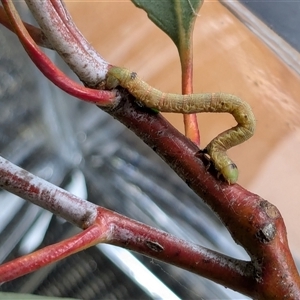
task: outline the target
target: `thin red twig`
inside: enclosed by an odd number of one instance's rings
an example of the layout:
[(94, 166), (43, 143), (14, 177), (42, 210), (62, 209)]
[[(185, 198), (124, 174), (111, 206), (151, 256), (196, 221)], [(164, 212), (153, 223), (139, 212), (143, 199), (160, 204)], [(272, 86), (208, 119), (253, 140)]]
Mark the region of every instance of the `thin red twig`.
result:
[(17, 278), (27, 274), (35, 271), (41, 268), (85, 249), (100, 242), (102, 234), (103, 234), (100, 230), (99, 226), (95, 225), (90, 227), (82, 232), (72, 237), (58, 243), (51, 245), (27, 255), (21, 257), (13, 260), (2, 265), (0, 265), (0, 282), (3, 283)]
[(4, 8), (8, 16), (13, 27), (15, 32), (19, 38), (24, 48), (34, 63), (47, 78), (60, 88), (69, 94), (74, 96), (82, 100), (91, 102), (96, 103), (100, 105), (113, 105), (117, 103), (116, 93), (111, 91), (107, 91), (91, 89), (85, 87), (75, 82), (69, 78), (53, 64), (51, 60), (43, 53), (35, 43), (24, 26), (12, 2), (8, 0), (1, 0)]
[(43, 31), (55, 49), (64, 60), (79, 78), (90, 87), (97, 87), (99, 83), (104, 79), (109, 65), (89, 43), (87, 42), (73, 22), (71, 17), (64, 7), (60, 0), (42, 1), (26, 0), (26, 2), (33, 15)]
[[(181, 52), (181, 56), (182, 82), (182, 94), (193, 94), (193, 55), (192, 46), (184, 51)], [(198, 125), (197, 114), (184, 114), (183, 116), (185, 132), (185, 135), (190, 139), (198, 146), (200, 146), (200, 134)]]

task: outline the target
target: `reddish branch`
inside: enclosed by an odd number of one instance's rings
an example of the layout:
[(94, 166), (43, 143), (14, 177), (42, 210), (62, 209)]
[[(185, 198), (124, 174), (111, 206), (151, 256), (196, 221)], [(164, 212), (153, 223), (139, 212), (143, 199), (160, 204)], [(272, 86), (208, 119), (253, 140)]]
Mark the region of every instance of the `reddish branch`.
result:
[[(89, 243), (98, 242), (100, 235), (102, 242), (104, 232), (110, 232), (110, 237), (104, 237), (106, 242), (125, 247), (165, 261), (170, 262), (214, 280), (254, 298), (261, 299), (300, 299), (300, 282), (298, 273), (289, 249), (284, 222), (277, 208), (265, 200), (236, 184), (230, 186), (216, 178), (215, 170), (208, 171), (196, 145), (182, 135), (175, 129), (161, 116), (146, 108), (141, 108), (130, 95), (124, 93), (122, 102), (116, 107), (101, 107), (132, 130), (166, 161), (178, 174), (218, 215), (230, 232), (235, 241), (245, 248), (251, 259), (249, 263), (238, 261), (221, 255), (194, 245), (188, 244), (167, 234), (121, 216), (101, 208), (92, 226), (97, 225), (100, 230)], [(10, 19), (14, 25), (14, 29), (32, 59), (45, 73), (51, 81), (55, 81), (55, 74), (60, 74), (60, 80), (65, 79), (64, 75), (54, 68), (51, 62), (42, 55), (34, 43), (23, 28), (23, 24), (19, 19), (8, 1), (2, 0)], [(66, 25), (67, 20), (59, 1), (38, 1), (26, 0), (34, 4), (46, 3), (51, 6), (55, 13), (55, 18), (62, 18), (62, 28), (57, 27), (74, 38), (74, 44), (80, 35), (75, 33), (73, 24)], [(85, 51), (86, 55), (93, 57), (90, 51)], [(105, 98), (105, 93), (100, 95), (100, 100)], [(87, 94), (94, 90), (85, 89)], [(86, 48), (81, 43), (80, 48)], [(94, 87), (94, 81), (89, 84)], [(199, 270), (196, 266), (199, 260)], [(68, 29), (70, 25), (72, 30)]]
[(123, 247), (172, 264), (215, 281), (236, 290), (241, 289), (246, 294), (255, 281), (254, 276), (255, 269), (250, 263), (234, 259), (219, 253), (180, 239), (160, 230), (151, 227), (81, 199), (41, 179), (0, 157), (0, 187), (5, 189), (62, 217), (85, 230), (75, 236), (4, 264), (0, 266), (0, 282), (8, 281), (34, 271), (50, 263), (54, 262), (98, 243), (103, 242)]
[[(200, 146), (200, 134), (198, 124), (197, 115), (195, 114), (185, 114), (183, 117), (185, 131), (185, 135), (190, 139), (197, 145)], [(192, 77), (193, 71), (192, 61), (192, 57), (187, 57), (185, 62), (181, 64), (182, 66), (182, 93), (185, 94), (189, 94), (193, 93), (192, 85), (193, 85), (192, 81), (193, 81)], [(192, 56), (192, 52), (188, 55)]]
[[(112, 110), (104, 109), (134, 132), (172, 167), (175, 172), (215, 211), (230, 232), (236, 243), (244, 247), (251, 258), (255, 273), (254, 277), (255, 281), (250, 287), (239, 286), (238, 291), (259, 299), (300, 299), (300, 279), (294, 262), (288, 246), (286, 230), (283, 219), (275, 206), (258, 196), (246, 190), (237, 184), (230, 185), (217, 179), (216, 171), (208, 171), (204, 160), (199, 158), (199, 148), (170, 125), (160, 114), (156, 114), (146, 108), (140, 108), (129, 95), (123, 99), (119, 106)], [(227, 278), (226, 286), (231, 285), (231, 278)]]

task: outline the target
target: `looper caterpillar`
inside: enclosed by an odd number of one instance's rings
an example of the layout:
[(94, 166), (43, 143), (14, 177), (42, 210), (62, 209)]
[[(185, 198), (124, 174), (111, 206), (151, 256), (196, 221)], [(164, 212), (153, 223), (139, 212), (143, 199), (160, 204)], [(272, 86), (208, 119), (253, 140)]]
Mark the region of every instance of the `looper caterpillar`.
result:
[(232, 114), (238, 124), (235, 126), (221, 133), (208, 144), (205, 150), (209, 155), (215, 167), (223, 176), (228, 183), (232, 184), (236, 182), (238, 178), (238, 171), (237, 167), (231, 159), (227, 156), (226, 151), (230, 148), (239, 144), (249, 139), (254, 133), (256, 123), (254, 115), (249, 104), (243, 101), (234, 95), (222, 93), (209, 93), (184, 95), (164, 93), (152, 87), (143, 81), (133, 72), (124, 68), (115, 67), (111, 67), (108, 71), (106, 79), (106, 86), (109, 90), (119, 85), (126, 89), (146, 106), (161, 112), (171, 112), (188, 114), (190, 113), (213, 112), (226, 112)]

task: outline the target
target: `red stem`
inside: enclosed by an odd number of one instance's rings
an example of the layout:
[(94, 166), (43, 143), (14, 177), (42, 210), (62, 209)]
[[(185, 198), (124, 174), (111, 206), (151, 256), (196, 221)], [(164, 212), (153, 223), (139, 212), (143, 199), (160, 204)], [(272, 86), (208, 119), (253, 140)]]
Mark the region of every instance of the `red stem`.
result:
[(104, 234), (101, 230), (98, 225), (93, 225), (84, 231), (74, 236), (63, 241), (39, 250), (30, 254), (13, 260), (0, 266), (0, 281), (1, 283), (9, 281), (15, 279), (19, 277), (37, 270), (44, 266), (62, 259), (73, 254), (83, 250), (87, 248), (100, 242), (101, 238)]
[(117, 101), (115, 92), (98, 90), (86, 88), (70, 79), (54, 65), (50, 59), (41, 51), (30, 36), (23, 24), (11, 1), (5, 0), (1, 0), (5, 10), (8, 16), (13, 27), (15, 32), (19, 38), (21, 43), (31, 59), (44, 75), (51, 81), (60, 88), (69, 94), (74, 96), (82, 100), (91, 102), (96, 103), (99, 105), (114, 105)]
[[(192, 94), (193, 92), (193, 66), (192, 47), (186, 51), (188, 52), (184, 57), (183, 53), (181, 57), (182, 75), (182, 94)], [(196, 114), (187, 114), (183, 115), (183, 117), (184, 121), (185, 135), (190, 139), (197, 145), (200, 146), (200, 134), (198, 125), (197, 116)]]
[[(192, 44), (193, 38), (192, 34), (193, 30), (195, 18), (191, 26), (188, 31), (182, 30), (179, 45), (177, 45), (179, 53), (181, 65), (182, 79), (182, 94), (193, 94), (193, 42)], [(184, 114), (183, 117), (185, 131), (185, 135), (190, 139), (197, 145), (200, 146), (200, 134), (198, 125), (197, 114)]]
[(93, 48), (80, 33), (69, 14), (64, 8), (64, 7), (60, 0), (39, 1), (31, 0), (25, 0), (28, 6), (38, 23), (55, 49), (64, 60), (83, 82), (89, 84), (89, 87), (97, 87), (104, 80), (108, 68), (108, 64)]

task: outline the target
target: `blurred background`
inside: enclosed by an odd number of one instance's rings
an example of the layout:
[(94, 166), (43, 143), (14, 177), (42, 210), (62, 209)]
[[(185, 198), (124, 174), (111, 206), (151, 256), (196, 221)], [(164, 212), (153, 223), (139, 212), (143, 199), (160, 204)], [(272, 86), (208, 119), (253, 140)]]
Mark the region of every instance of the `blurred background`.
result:
[[(0, 152), (2, 156), (33, 173), (93, 202), (178, 236), (237, 258), (248, 259), (243, 249), (236, 245), (215, 216), (160, 158), (122, 125), (96, 107), (67, 96), (42, 77), (28, 58), (13, 34), (0, 26), (0, 104)], [(300, 209), (297, 195), (300, 191), (299, 183), (300, 107), (298, 97), (300, 88), (299, 67), (299, 39), (295, 30), (299, 27), (300, 2), (275, 3), (250, 1), (246, 3), (206, 1), (200, 11), (194, 29), (194, 92), (226, 92), (235, 94), (251, 104), (257, 119), (257, 132), (249, 141), (228, 151), (240, 170), (240, 184), (270, 201), (278, 207), (285, 219), (290, 245), (295, 257), (299, 256), (300, 246), (298, 223)], [(246, 297), (182, 270), (116, 247), (101, 245), (79, 253), (43, 269), (1, 286), (1, 291), (90, 299), (245, 299)], [(181, 74), (177, 51), (171, 40), (148, 19), (145, 12), (137, 8), (129, 1), (116, 2), (112, 1), (80, 2), (67, 1), (66, 4), (75, 22), (84, 35), (107, 61), (115, 65), (124, 66), (136, 72), (150, 84), (163, 91), (180, 93)], [(0, 263), (56, 242), (76, 233), (78, 229), (51, 214), (1, 190), (0, 195)], [(233, 119), (226, 114), (198, 114), (202, 148), (216, 135), (235, 123)], [(183, 132), (182, 115), (166, 114), (171, 123)], [(68, 75), (73, 75), (60, 59), (50, 51), (46, 52)], [(19, 3), (25, 20), (33, 22), (24, 5)]]

